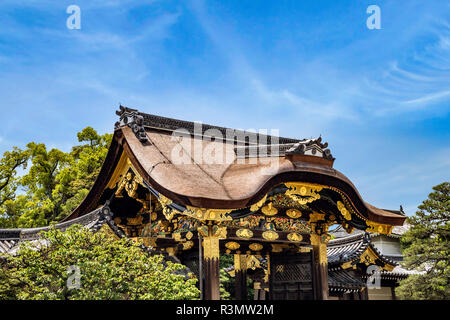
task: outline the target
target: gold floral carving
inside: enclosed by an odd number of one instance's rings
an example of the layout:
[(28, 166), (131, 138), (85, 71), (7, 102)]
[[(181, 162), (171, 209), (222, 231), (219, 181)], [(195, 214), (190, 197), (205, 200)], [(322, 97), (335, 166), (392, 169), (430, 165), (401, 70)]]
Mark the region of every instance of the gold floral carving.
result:
[(239, 243), (235, 242), (227, 242), (225, 245), (225, 247), (231, 250), (235, 250), (239, 248), (240, 247)]
[(258, 243), (253, 243), (249, 245), (249, 248), (254, 251), (260, 251), (263, 247), (264, 246)]
[(128, 174), (123, 175), (119, 182), (118, 188), (115, 194), (118, 197), (120, 197), (124, 189), (127, 193), (129, 197), (134, 198), (136, 197), (136, 192), (140, 181), (142, 184), (142, 178), (140, 178), (135, 173), (134, 177), (131, 172), (126, 173)]
[(274, 207), (272, 202), (271, 201), (268, 205), (264, 206), (261, 210), (265, 215), (270, 216), (276, 215), (278, 212), (278, 210)]
[(268, 230), (270, 231), (266, 231), (262, 233), (262, 237), (267, 240), (272, 241), (278, 239), (279, 237), (278, 233), (274, 231)]
[(302, 214), (301, 211), (300, 211), (296, 209), (288, 209), (286, 212), (287, 216), (291, 217), (289, 218), (295, 218), (293, 219), (301, 217)]
[(320, 198), (319, 192), (324, 188), (318, 185), (306, 183), (299, 183), (295, 182), (293, 183), (284, 183), (289, 189), (284, 193), (299, 204), (304, 205), (312, 202)]
[(251, 230), (247, 229), (238, 229), (236, 232), (236, 236), (240, 237), (241, 238), (249, 238), (253, 237), (253, 232)]
[(301, 234), (297, 233), (289, 233), (287, 236), (288, 240), (294, 242), (299, 242), (303, 240), (303, 238)]

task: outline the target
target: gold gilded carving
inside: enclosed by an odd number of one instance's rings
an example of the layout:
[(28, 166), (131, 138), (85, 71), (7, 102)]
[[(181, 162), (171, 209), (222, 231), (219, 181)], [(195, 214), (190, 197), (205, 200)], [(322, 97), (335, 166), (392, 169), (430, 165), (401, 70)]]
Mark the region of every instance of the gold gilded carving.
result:
[(174, 240), (179, 242), (180, 240), (181, 242), (181, 233), (177, 232), (173, 233), (172, 232), (172, 237)]
[(211, 259), (218, 259), (220, 250), (219, 249), (219, 239), (225, 239), (227, 235), (227, 230), (225, 226), (221, 227), (216, 225), (212, 226), (203, 225), (197, 229), (199, 233), (203, 236), (203, 240), (204, 258), (208, 260)]
[(309, 253), (312, 249), (313, 248), (307, 247), (300, 247), (298, 250), (299, 253)]
[(211, 233), (213, 237), (217, 237), (221, 239), (225, 239), (227, 236), (227, 228), (224, 226), (220, 227), (216, 225), (215, 225), (211, 227), (212, 232), (213, 233)]
[(353, 267), (352, 261), (348, 261), (350, 262), (343, 263), (341, 266), (343, 269), (347, 269)]
[(272, 252), (278, 253), (283, 251), (283, 248), (286, 247), (280, 244), (273, 244), (271, 245), (272, 247)]
[(266, 231), (262, 233), (262, 237), (267, 240), (272, 241), (278, 239), (279, 236), (277, 232), (269, 230), (270, 231)]
[(254, 212), (260, 209), (265, 202), (267, 198), (267, 193), (261, 200), (254, 204), (250, 207), (250, 211)]
[(322, 221), (325, 220), (325, 214), (317, 213), (318, 212), (313, 212), (312, 214), (311, 212), (309, 219), (309, 223), (314, 223), (318, 221)]
[(241, 238), (249, 238), (253, 237), (253, 232), (251, 230), (247, 229), (238, 229), (236, 232), (236, 236), (240, 237)]
[(236, 254), (234, 256), (234, 268), (236, 271), (245, 270), (246, 270), (247, 266), (247, 257), (246, 255)]
[(374, 264), (376, 264), (376, 261), (378, 258), (377, 254), (370, 249), (370, 247), (369, 247), (361, 254), (360, 259), (360, 263), (364, 263), (367, 266)]
[(209, 231), (208, 226), (204, 225), (203, 225), (198, 228), (198, 233), (203, 237), (208, 237), (209, 235)]
[(306, 205), (304, 204), (310, 203), (320, 198), (319, 192), (324, 188), (318, 185), (306, 183), (299, 183), (296, 182), (292, 183), (284, 183), (289, 189), (284, 193), (296, 202), (301, 205)]
[(191, 238), (192, 240), (193, 234), (190, 230), (188, 233), (187, 231), (186, 238), (186, 239), (190, 240)]
[(194, 245), (194, 242), (192, 241), (187, 241), (183, 243), (182, 244), (183, 247), (182, 250), (187, 250), (191, 249)]
[(123, 176), (119, 182), (118, 188), (115, 194), (118, 197), (122, 196), (121, 195), (124, 189), (127, 193), (129, 197), (134, 198), (136, 197), (136, 193), (138, 186), (138, 180), (137, 175), (133, 175), (130, 171), (127, 174)]
[(300, 211), (296, 209), (290, 209), (286, 211), (287, 216), (291, 217), (289, 218), (295, 218), (293, 219), (301, 217), (302, 214), (301, 211)]
[(271, 201), (268, 205), (264, 206), (261, 210), (265, 215), (270, 216), (276, 215), (278, 212), (278, 210), (274, 207), (272, 202)]
[(127, 225), (134, 226), (141, 225), (143, 221), (143, 216), (139, 216), (135, 217), (128, 217), (127, 220)]
[(188, 206), (187, 207), (188, 210), (184, 210), (183, 214), (194, 218), (203, 221), (209, 220), (221, 222), (222, 221), (231, 221), (232, 217), (228, 216), (227, 214), (233, 211), (233, 209), (211, 209), (199, 208)]
[(374, 233), (389, 234), (392, 232), (393, 226), (382, 224), (381, 224), (367, 220), (366, 223), (368, 225), (368, 229), (367, 227), (366, 231)]
[(346, 209), (344, 204), (340, 201), (337, 201), (337, 206), (338, 210), (339, 210), (346, 220), (351, 220), (351, 213)]
[(311, 243), (315, 251), (316, 256), (320, 264), (326, 264), (327, 262), (327, 249), (326, 247), (327, 237), (326, 235), (324, 236), (314, 233), (310, 235)]
[(292, 241), (293, 242), (299, 242), (303, 240), (303, 238), (301, 234), (297, 233), (289, 233), (287, 236), (288, 240)]
[(177, 251), (177, 248), (175, 247), (168, 247), (167, 246), (166, 251), (170, 256), (175, 256)]
[(172, 200), (171, 200), (163, 195), (161, 194), (159, 194), (159, 198), (158, 199), (162, 206), (165, 207), (171, 204), (172, 204)]
[(249, 248), (254, 251), (260, 251), (263, 247), (264, 246), (258, 243), (253, 243), (249, 245)]
[(235, 250), (239, 248), (240, 247), (239, 243), (235, 242), (227, 242), (225, 245), (225, 247), (231, 250)]
[(248, 258), (247, 259), (246, 268), (249, 269), (255, 270), (257, 268), (261, 268), (261, 265), (259, 260), (254, 255), (250, 255), (246, 257)]

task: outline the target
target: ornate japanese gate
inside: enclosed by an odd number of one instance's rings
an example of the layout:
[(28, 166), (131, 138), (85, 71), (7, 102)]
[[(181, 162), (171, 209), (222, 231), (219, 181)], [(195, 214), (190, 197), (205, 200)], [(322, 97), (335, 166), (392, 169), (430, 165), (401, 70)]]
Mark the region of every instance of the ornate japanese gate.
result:
[[(328, 299), (328, 282), (326, 244), (329, 239), (328, 227), (339, 223), (350, 233), (354, 228), (380, 233), (390, 233), (394, 225), (401, 225), (405, 217), (376, 208), (364, 202), (349, 179), (333, 168), (334, 157), (321, 138), (303, 140), (257, 135), (264, 140), (255, 144), (244, 135), (223, 141), (212, 141), (208, 131), (225, 133), (226, 128), (206, 126), (207, 130), (195, 131), (194, 123), (141, 113), (133, 109), (121, 107), (110, 149), (97, 180), (83, 202), (66, 220), (74, 219), (107, 203), (114, 214), (114, 223), (129, 237), (143, 241), (146, 246), (177, 257), (189, 267), (196, 276), (204, 279), (201, 283), (204, 299), (219, 299), (219, 260), (222, 253), (234, 254), (237, 298), (246, 298), (246, 275), (249, 265), (263, 261), (267, 264), (261, 284), (272, 299)], [(181, 140), (189, 144), (199, 144), (201, 149), (224, 147), (227, 154), (231, 156), (232, 162), (207, 164), (201, 163), (178, 164), (171, 160), (172, 150), (180, 150)], [(261, 147), (269, 152), (254, 160), (252, 150)], [(173, 139), (172, 134), (180, 128), (185, 128), (185, 135)], [(183, 148), (189, 159), (196, 159)]]

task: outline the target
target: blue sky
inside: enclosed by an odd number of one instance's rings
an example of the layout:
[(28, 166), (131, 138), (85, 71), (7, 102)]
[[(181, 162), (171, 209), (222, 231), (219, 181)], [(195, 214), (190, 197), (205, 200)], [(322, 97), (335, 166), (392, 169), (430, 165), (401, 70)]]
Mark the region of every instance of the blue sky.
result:
[[(397, 209), (401, 203), (408, 215), (412, 215), (434, 186), (450, 179), (450, 4), (446, 1), (347, 0), (333, 1), (169, 1), (93, 0), (89, 1), (1, 0), (0, 5), (0, 95), (1, 101), (0, 152), (35, 141), (67, 151), (76, 143), (76, 133), (89, 124), (101, 132), (112, 132), (116, 117), (114, 112), (120, 104), (154, 114), (241, 129), (279, 129), (280, 135), (297, 138), (322, 137), (328, 141), (338, 169), (353, 181), (365, 200), (381, 208)], [(66, 8), (73, 3), (81, 8), (81, 30), (68, 30)], [(368, 30), (366, 8), (373, 3), (381, 8), (381, 30)]]

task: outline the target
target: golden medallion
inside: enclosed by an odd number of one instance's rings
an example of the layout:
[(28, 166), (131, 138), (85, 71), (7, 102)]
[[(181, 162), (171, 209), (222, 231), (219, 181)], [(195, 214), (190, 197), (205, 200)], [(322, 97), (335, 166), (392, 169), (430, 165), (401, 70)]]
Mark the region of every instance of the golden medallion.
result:
[(258, 243), (253, 243), (249, 245), (249, 248), (254, 251), (258, 251), (262, 249), (263, 247), (264, 246)]
[(289, 233), (287, 236), (288, 240), (295, 242), (299, 242), (303, 240), (303, 239), (302, 235), (301, 235), (297, 233)]
[(235, 242), (227, 242), (225, 245), (225, 247), (231, 250), (235, 250), (239, 248), (240, 247), (239, 243)]
[(278, 233), (274, 231), (268, 230), (270, 231), (266, 231), (262, 233), (263, 238), (267, 240), (271, 240), (270, 241), (278, 239), (279, 237)]
[(251, 238), (253, 236), (253, 232), (251, 230), (247, 229), (240, 229), (236, 231), (236, 236), (240, 237), (241, 238)]
[(301, 211), (300, 211), (296, 209), (290, 209), (286, 211), (286, 214), (291, 218), (295, 218), (293, 219), (301, 217), (302, 214)]

